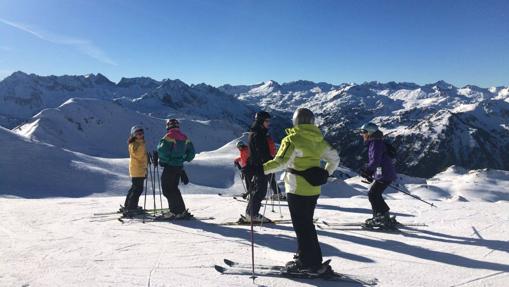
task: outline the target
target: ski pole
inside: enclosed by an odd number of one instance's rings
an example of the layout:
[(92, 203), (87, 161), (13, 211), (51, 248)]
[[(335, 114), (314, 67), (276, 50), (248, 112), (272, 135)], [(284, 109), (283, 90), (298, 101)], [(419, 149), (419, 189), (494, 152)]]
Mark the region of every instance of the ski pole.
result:
[(263, 220), (264, 222), (263, 218), (265, 218), (267, 204), (269, 204), (269, 202), (266, 196), (265, 198), (265, 202), (263, 210), (262, 219), (260, 222), (260, 229), (261, 229), (263, 225)]
[[(438, 207), (432, 203), (426, 201), (415, 195), (411, 194), (410, 193), (403, 190), (393, 185), (387, 185), (390, 187), (398, 191), (410, 196), (427, 204), (433, 207)], [(370, 184), (373, 183), (366, 180), (361, 180), (361, 182), (368, 184)]]
[(156, 186), (156, 182), (154, 178), (155, 176), (155, 169), (153, 162), (154, 163), (152, 160), (152, 166), (151, 170), (152, 174), (152, 189), (153, 193), (154, 209), (154, 214), (156, 214), (156, 208), (157, 210), (156, 203), (156, 190), (155, 192)]
[(148, 167), (147, 165), (146, 171), (145, 188), (144, 196), (143, 215), (143, 223), (145, 223), (146, 213), (146, 202), (148, 186)]
[(253, 176), (252, 181), (253, 181), (250, 188), (252, 189), (250, 192), (250, 197), (251, 217), (250, 223), (251, 233), (251, 247), (252, 267), (252, 274), (251, 279), (253, 280), (253, 284), (254, 282), (256, 277), (255, 274), (254, 263), (255, 265), (254, 258), (254, 226), (253, 221), (252, 219), (254, 211), (253, 201), (253, 197), (251, 193), (253, 192), (254, 188), (253, 189), (254, 183), (254, 178)]
[(154, 183), (159, 190), (160, 205), (161, 215), (163, 215), (163, 207), (161, 189), (162, 191), (161, 185), (159, 169), (159, 156), (157, 150), (155, 150), (152, 152), (153, 158), (154, 172), (154, 176), (157, 178), (155, 180), (157, 183), (158, 184)]
[(273, 180), (275, 180), (274, 174), (272, 174), (270, 184), (269, 184), (271, 187), (271, 196), (272, 210), (273, 214), (275, 212), (274, 207), (274, 196), (276, 191), (272, 188), (274, 188), (274, 186), (272, 186)]
[(432, 203), (429, 202), (424, 200), (418, 196), (416, 195), (410, 194), (410, 193), (403, 190), (393, 185), (388, 185), (392, 188), (403, 193), (412, 197), (429, 205), (433, 207), (438, 207)]
[(157, 180), (159, 189), (160, 200), (161, 216), (163, 213), (163, 208), (162, 193), (162, 189), (161, 185), (160, 174), (158, 166), (156, 166), (157, 175), (155, 176), (157, 176)]
[(239, 177), (241, 178), (241, 182), (244, 189), (244, 192), (247, 193), (247, 189), (245, 185), (244, 180), (242, 177), (242, 174), (239, 173)]
[[(151, 153), (147, 152), (149, 168), (149, 174), (150, 186), (154, 194), (153, 176), (153, 174), (152, 169), (153, 169)], [(154, 214), (155, 212), (156, 207), (155, 204), (155, 195), (153, 196), (154, 202)]]
[[(281, 206), (281, 190), (280, 192), (279, 187), (276, 180), (276, 189), (278, 196), (278, 201), (280, 216), (280, 218), (283, 218)], [(274, 175), (275, 177), (275, 174)]]

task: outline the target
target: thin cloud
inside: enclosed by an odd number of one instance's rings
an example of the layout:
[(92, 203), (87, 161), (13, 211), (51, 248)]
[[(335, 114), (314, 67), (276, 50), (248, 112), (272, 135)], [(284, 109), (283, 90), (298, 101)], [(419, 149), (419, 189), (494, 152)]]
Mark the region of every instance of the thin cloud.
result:
[(74, 38), (62, 35), (55, 34), (46, 32), (38, 31), (26, 25), (10, 21), (0, 18), (0, 22), (6, 25), (10, 26), (19, 30), (30, 34), (33, 36), (45, 41), (56, 44), (64, 45), (72, 47), (77, 50), (81, 53), (99, 61), (107, 64), (116, 66), (117, 64), (109, 57), (106, 54), (103, 50), (90, 41), (85, 39)]

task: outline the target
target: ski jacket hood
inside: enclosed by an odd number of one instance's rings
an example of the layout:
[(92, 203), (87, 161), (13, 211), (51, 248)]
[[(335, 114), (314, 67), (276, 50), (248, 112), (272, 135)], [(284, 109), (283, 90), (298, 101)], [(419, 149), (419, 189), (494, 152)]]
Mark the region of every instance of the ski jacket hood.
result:
[(167, 136), (176, 140), (182, 141), (186, 141), (187, 140), (187, 136), (178, 128), (173, 128), (169, 130), (168, 129)]

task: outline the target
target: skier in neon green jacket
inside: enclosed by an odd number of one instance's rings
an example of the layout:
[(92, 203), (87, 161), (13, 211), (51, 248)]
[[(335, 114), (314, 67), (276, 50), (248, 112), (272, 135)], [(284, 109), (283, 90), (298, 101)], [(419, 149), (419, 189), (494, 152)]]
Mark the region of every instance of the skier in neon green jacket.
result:
[[(339, 157), (337, 152), (325, 141), (321, 132), (314, 122), (314, 115), (309, 109), (299, 108), (293, 115), (293, 128), (287, 129), (287, 136), (283, 139), (280, 147), (274, 159), (264, 164), (264, 174), (270, 174), (290, 168), (300, 172), (315, 167), (320, 167), (321, 159), (326, 162), (325, 169), (330, 176), (339, 164)], [(294, 261), (287, 262), (286, 266), (289, 270), (297, 272), (317, 272), (325, 275), (333, 271), (330, 266), (322, 264), (322, 255), (313, 220), (314, 210), (321, 190), (320, 186), (314, 186), (302, 176), (287, 171), (284, 177), (287, 198), (293, 226), (297, 236), (298, 244), (298, 250)]]

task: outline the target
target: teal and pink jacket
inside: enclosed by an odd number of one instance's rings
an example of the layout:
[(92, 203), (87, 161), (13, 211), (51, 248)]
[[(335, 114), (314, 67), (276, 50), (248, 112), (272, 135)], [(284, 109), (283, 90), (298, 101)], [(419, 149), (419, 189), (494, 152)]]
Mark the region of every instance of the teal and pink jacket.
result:
[(161, 139), (157, 147), (159, 161), (162, 166), (171, 166), (182, 167), (184, 164), (184, 162), (189, 162), (193, 160), (195, 156), (195, 151), (194, 147), (192, 143), (185, 134), (181, 132), (179, 128), (174, 128), (169, 130), (167, 134)]

